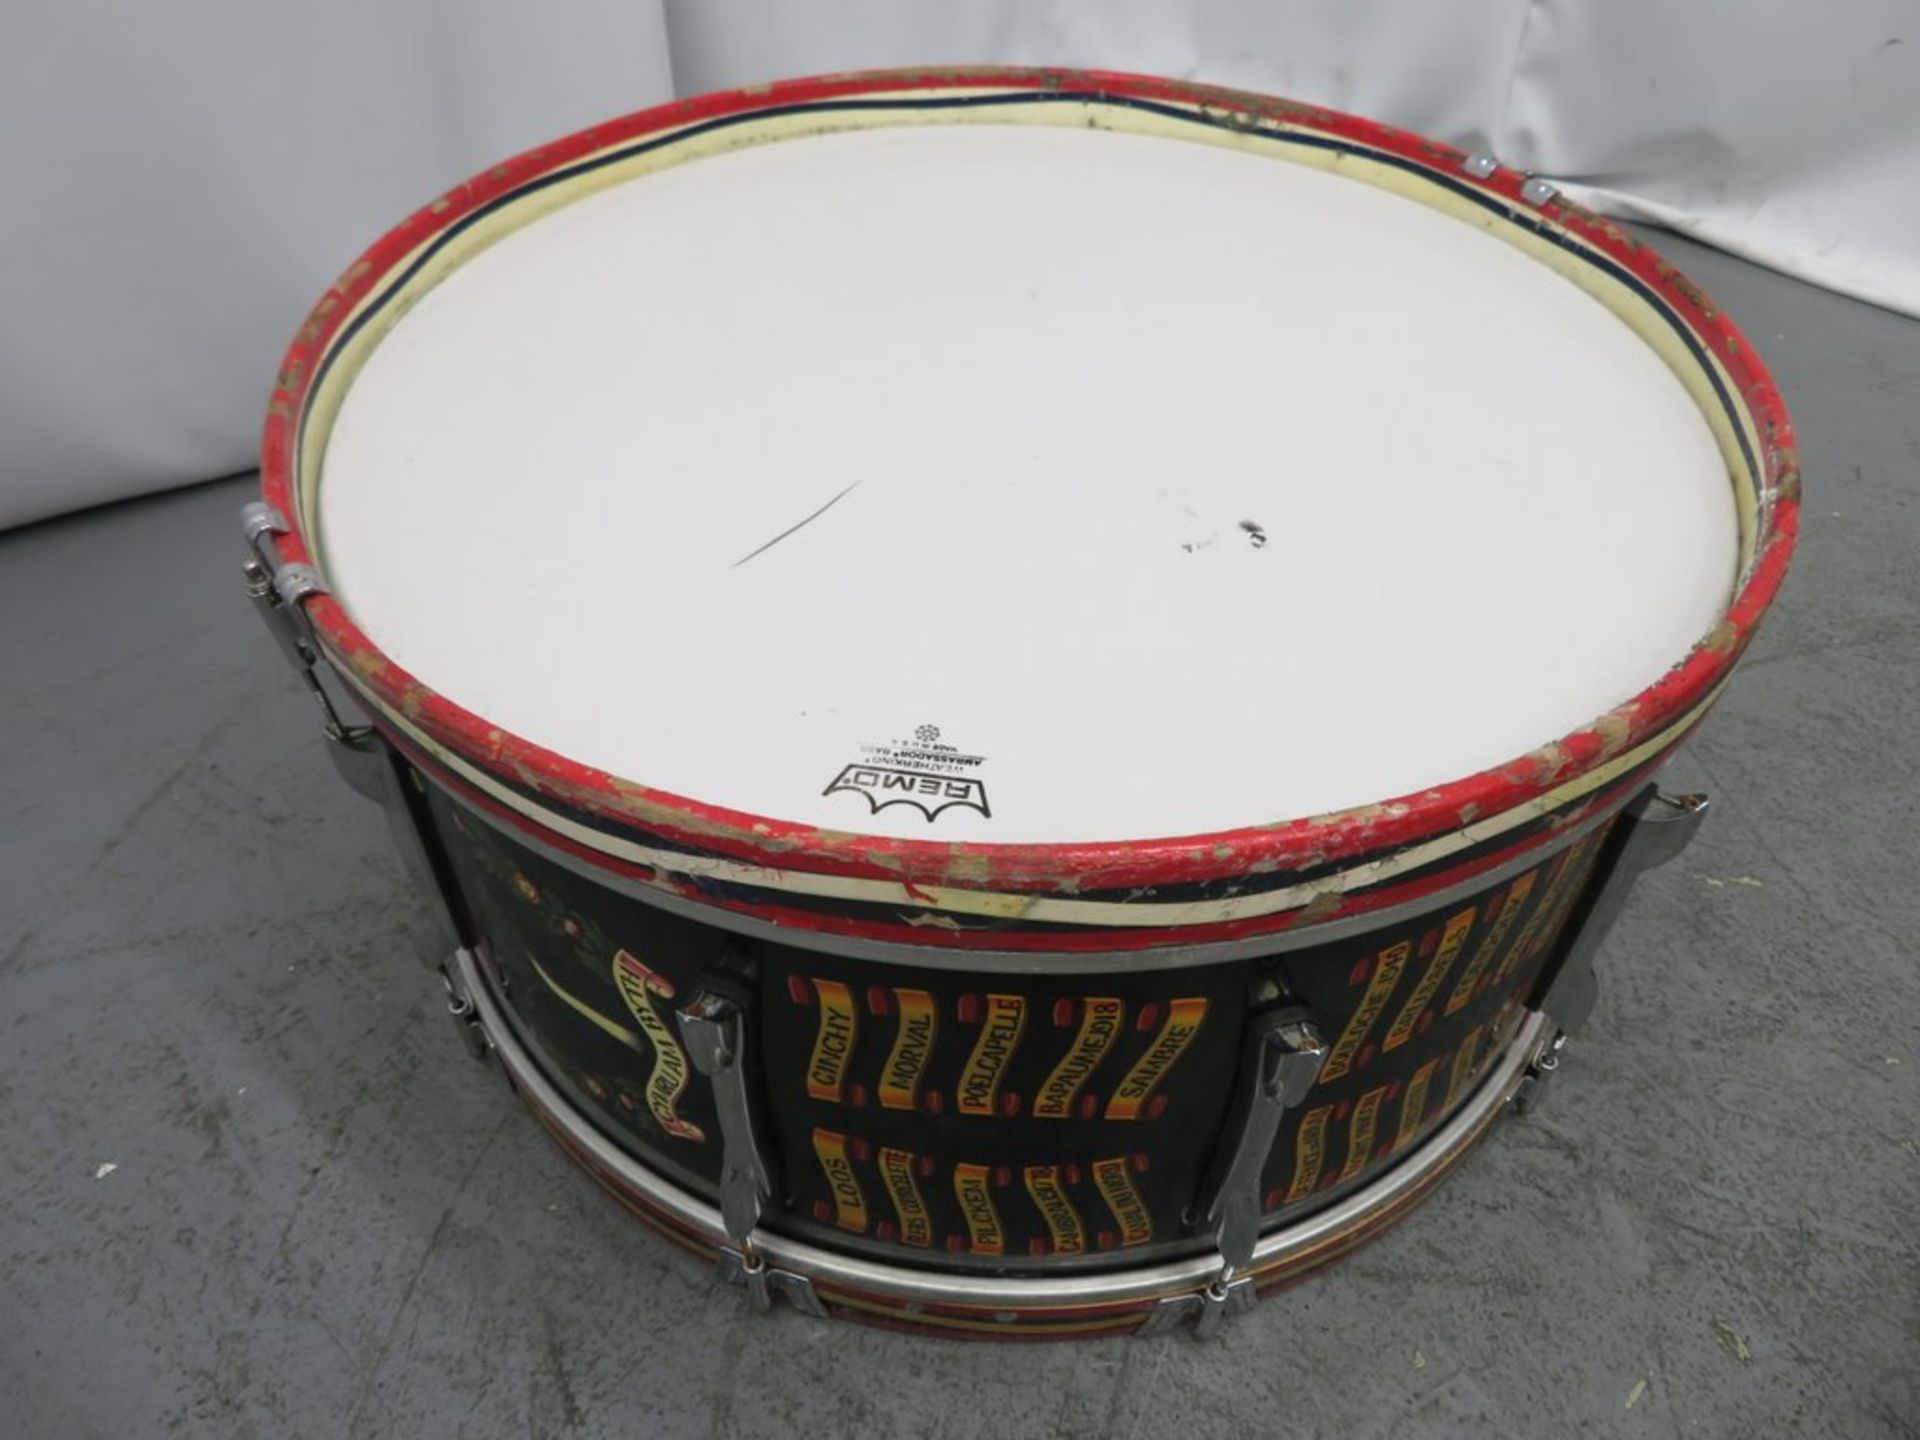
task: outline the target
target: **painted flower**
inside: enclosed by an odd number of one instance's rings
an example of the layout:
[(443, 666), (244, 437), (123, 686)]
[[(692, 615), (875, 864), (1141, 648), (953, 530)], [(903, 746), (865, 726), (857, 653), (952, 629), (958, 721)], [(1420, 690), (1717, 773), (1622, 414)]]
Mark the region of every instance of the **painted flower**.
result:
[(539, 890), (523, 873), (516, 871), (513, 876), (513, 884), (523, 898), (531, 903), (538, 904), (542, 898)]
[(608, 1093), (607, 1087), (597, 1077), (583, 1073), (580, 1078), (582, 1087), (597, 1100), (606, 1100)]
[(580, 940), (584, 934), (584, 929), (576, 919), (570, 916), (563, 921), (562, 927), (565, 934), (570, 938), (576, 941)]

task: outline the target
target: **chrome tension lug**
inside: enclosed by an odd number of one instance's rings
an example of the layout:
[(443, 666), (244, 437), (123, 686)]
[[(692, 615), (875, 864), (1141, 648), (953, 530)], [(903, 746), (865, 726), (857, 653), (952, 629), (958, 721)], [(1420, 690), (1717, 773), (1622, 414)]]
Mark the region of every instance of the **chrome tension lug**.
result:
[(480, 1019), (474, 1001), (454, 975), (451, 969), (443, 966), (439, 972), (447, 995), (447, 1008), (464, 1045), (476, 1060), (484, 1062), (493, 1054), (493, 1045)]
[(1196, 1339), (1211, 1339), (1229, 1317), (1252, 1308), (1257, 1299), (1252, 1275), (1244, 1273), (1252, 1264), (1262, 1221), (1262, 1175), (1285, 1114), (1303, 1101), (1316, 1084), (1329, 1047), (1303, 1005), (1283, 1004), (1255, 1013), (1248, 1022), (1241, 1073), (1238, 1126), (1201, 1213), (1201, 1223), (1210, 1228), (1223, 1264), (1215, 1278), (1202, 1291), (1164, 1299), (1150, 1312), (1137, 1333), (1151, 1336), (1190, 1322)]
[(1250, 1267), (1262, 1222), (1262, 1175), (1286, 1112), (1300, 1104), (1316, 1085), (1328, 1047), (1303, 1006), (1286, 1005), (1258, 1013), (1249, 1021), (1242, 1072), (1238, 1130), (1224, 1167), (1201, 1212), (1229, 1273)]
[[(242, 508), (241, 523), (249, 554), (242, 566), (247, 589), (261, 618), (316, 705), (332, 762), (353, 791), (383, 806), (403, 862), (413, 879), (435, 898), (431, 935), (419, 936), (419, 956), (428, 967), (440, 966), (449, 945), (463, 945), (470, 938), (461, 918), (464, 911), (449, 870), (433, 858), (442, 854), (424, 809), (407, 795), (407, 771), (391, 746), (372, 725), (344, 720), (321, 676), (328, 666), (305, 608), (307, 599), (329, 593), (323, 577), (310, 565), (282, 561), (276, 537), (292, 532), (287, 518), (267, 503), (255, 500)], [(484, 1056), (487, 1046), (469, 1037), (469, 1046)]]
[(1569, 1036), (1564, 1032), (1556, 1031), (1541, 1047), (1527, 1066), (1509, 1101), (1510, 1108), (1516, 1115), (1525, 1116), (1534, 1112), (1545, 1098), (1548, 1083), (1559, 1070), (1561, 1053)]
[(291, 525), (279, 511), (259, 500), (243, 506), (240, 520), (250, 555), (242, 564), (246, 587), (258, 613), (321, 711), (323, 733), (331, 740), (351, 747), (369, 728), (347, 724), (340, 715), (317, 673), (322, 661), (319, 645), (303, 607), (309, 598), (330, 593), (324, 579), (312, 565), (281, 561), (276, 536), (291, 532)]
[(764, 1207), (775, 1189), (769, 1148), (755, 1107), (747, 1067), (746, 1009), (750, 1002), (746, 990), (722, 976), (710, 977), (678, 1013), (678, 1025), (692, 1066), (710, 1082), (721, 1133), (720, 1209), (727, 1236), (744, 1254)]
[(724, 1284), (746, 1290), (750, 1307), (756, 1313), (769, 1313), (776, 1295), (783, 1298), (796, 1312), (815, 1318), (826, 1318), (827, 1313), (808, 1279), (796, 1273), (770, 1266), (749, 1246), (741, 1249), (723, 1247), (718, 1251), (717, 1272)]
[(677, 1015), (677, 1022), (691, 1064), (710, 1083), (723, 1141), (719, 1183), (721, 1219), (731, 1245), (719, 1248), (717, 1266), (722, 1281), (746, 1290), (753, 1311), (767, 1313), (778, 1295), (799, 1313), (825, 1318), (826, 1312), (807, 1277), (767, 1265), (753, 1243), (757, 1222), (775, 1187), (771, 1154), (755, 1104), (748, 1059), (747, 1023), (752, 991), (727, 973), (710, 973)]
[(1676, 858), (1692, 840), (1709, 811), (1709, 798), (1702, 794), (1668, 795), (1649, 784), (1626, 806), (1579, 903), (1574, 906), (1564, 932), (1568, 938), (1544, 970), (1533, 1006), (1544, 1012), (1561, 1037), (1553, 1045), (1582, 1029), (1596, 1004), (1599, 984), (1594, 962), (1639, 876)]
[(354, 726), (327, 735), (331, 742), (327, 748), (336, 770), (352, 789), (363, 797), (384, 804), (389, 800), (385, 771), (391, 766), (390, 756), (383, 740), (371, 726)]

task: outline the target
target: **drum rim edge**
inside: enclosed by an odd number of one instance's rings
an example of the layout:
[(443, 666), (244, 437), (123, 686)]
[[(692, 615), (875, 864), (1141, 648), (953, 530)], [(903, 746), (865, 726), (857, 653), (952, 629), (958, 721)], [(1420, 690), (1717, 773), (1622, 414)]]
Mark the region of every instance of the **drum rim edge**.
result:
[(973, 944), (935, 945), (881, 933), (804, 928), (681, 893), (677, 888), (596, 865), (549, 833), (477, 806), (438, 777), (433, 779), (456, 807), (503, 838), (607, 892), (687, 920), (757, 941), (873, 964), (976, 974), (1053, 976), (1153, 972), (1271, 958), (1367, 935), (1457, 904), (1555, 856), (1582, 839), (1602, 833), (1645, 794), (1653, 782), (1637, 774), (1538, 839), (1518, 846), (1492, 864), (1441, 871), (1435, 887), (1407, 897), (1389, 891), (1377, 906), (1358, 905), (1315, 919), (1229, 936), (1219, 926), (1169, 930), (1090, 931), (1093, 943), (1084, 947), (994, 948), (1009, 938), (1004, 931), (981, 931)]
[(910, 898), (926, 883), (951, 892), (997, 890), (1075, 895), (1088, 876), (1113, 886), (1183, 885), (1361, 861), (1530, 807), (1544, 814), (1567, 787), (1635, 747), (1665, 751), (1696, 721), (1738, 661), (1784, 578), (1798, 529), (1799, 463), (1792, 427), (1775, 383), (1746, 337), (1691, 280), (1612, 222), (1533, 187), (1527, 176), (1500, 166), (1482, 175), (1453, 147), (1359, 117), (1223, 87), (1100, 71), (980, 67), (828, 75), (706, 95), (643, 110), (525, 152), (456, 187), (378, 239), (321, 298), (287, 351), (268, 408), (262, 440), (262, 495), (289, 523), (280, 545), (288, 563), (316, 564), (296, 500), (299, 427), (329, 348), (358, 304), (425, 242), (571, 159), (698, 122), (885, 92), (989, 91), (1111, 103), (1131, 100), (1194, 107), (1254, 127), (1316, 132), (1489, 198), (1536, 231), (1565, 233), (1608, 258), (1658, 301), (1724, 373), (1753, 427), (1756, 496), (1751, 552), (1718, 623), (1689, 653), (1634, 697), (1567, 735), (1498, 766), (1408, 795), (1334, 813), (1191, 836), (1065, 843), (942, 842), (832, 830), (725, 809), (609, 775), (511, 735), (424, 686), (380, 651), (332, 596), (318, 592), (307, 603), (307, 615), (329, 656), (380, 716), (506, 780), (526, 786), (534, 809), (583, 812), (643, 835), (665, 836), (699, 850), (744, 858), (775, 873), (863, 877), (899, 885)]

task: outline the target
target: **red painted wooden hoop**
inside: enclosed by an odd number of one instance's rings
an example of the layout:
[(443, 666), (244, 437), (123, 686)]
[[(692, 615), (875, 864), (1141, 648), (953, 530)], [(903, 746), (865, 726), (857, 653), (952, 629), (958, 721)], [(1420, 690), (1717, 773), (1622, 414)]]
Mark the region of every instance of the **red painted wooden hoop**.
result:
[[(381, 652), (330, 595), (310, 599), (306, 612), (325, 645), (377, 699), (437, 742), (494, 775), (537, 791), (563, 809), (583, 810), (637, 832), (790, 872), (842, 875), (964, 888), (1044, 892), (1205, 882), (1247, 874), (1317, 868), (1441, 835), (1529, 802), (1657, 734), (1710, 694), (1732, 669), (1782, 583), (1799, 525), (1799, 465), (1791, 423), (1772, 378), (1743, 334), (1692, 282), (1613, 223), (1556, 197), (1536, 212), (1629, 272), (1684, 322), (1724, 369), (1758, 432), (1761, 495), (1752, 562), (1717, 628), (1659, 680), (1591, 725), (1500, 766), (1423, 791), (1348, 811), (1196, 836), (1072, 844), (998, 844), (905, 840), (828, 830), (716, 807), (615, 777), (509, 734), (423, 685)], [(1200, 107), (1262, 125), (1314, 132), (1391, 156), (1526, 211), (1521, 174), (1502, 168), (1482, 180), (1464, 173), (1462, 153), (1447, 145), (1363, 119), (1255, 94), (1180, 81), (1094, 71), (990, 67), (868, 72), (811, 78), (693, 98), (643, 110), (527, 151), (457, 186), (380, 237), (321, 298), (287, 350), (270, 402), (262, 442), (262, 493), (295, 527), (280, 543), (285, 561), (314, 564), (295, 501), (295, 438), (321, 359), (356, 305), (420, 244), (541, 175), (599, 151), (703, 120), (882, 92), (976, 90), (1082, 93)]]

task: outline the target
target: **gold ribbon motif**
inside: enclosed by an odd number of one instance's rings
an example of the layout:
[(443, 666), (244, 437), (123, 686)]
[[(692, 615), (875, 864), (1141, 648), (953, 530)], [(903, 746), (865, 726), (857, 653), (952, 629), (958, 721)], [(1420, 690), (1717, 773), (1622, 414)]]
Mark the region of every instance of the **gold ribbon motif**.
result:
[(963, 1070), (958, 1087), (957, 1108), (960, 1113), (977, 1116), (990, 1116), (996, 1113), (996, 1103), (1001, 1083), (1024, 1033), (1027, 1001), (1021, 995), (989, 994), (984, 1022)]
[(1360, 1002), (1323, 1066), (1319, 1079), (1322, 1085), (1346, 1075), (1359, 1049), (1388, 1002), (1411, 954), (1411, 943), (1403, 941), (1382, 951)]
[(888, 1109), (911, 1110), (916, 1108), (919, 1085), (933, 1050), (938, 1033), (937, 1010), (932, 997), (925, 990), (896, 987), (893, 991), (898, 1017), (896, 1033), (882, 1072), (878, 1093), (881, 1106)]
[(930, 1246), (933, 1236), (931, 1217), (914, 1177), (918, 1159), (912, 1152), (882, 1146), (878, 1152), (879, 1172), (899, 1222), (900, 1238), (904, 1243), (920, 1247)]
[(1004, 1253), (1005, 1233), (992, 1199), (989, 1166), (959, 1162), (954, 1169), (954, 1186), (957, 1201), (969, 1233), (970, 1249), (974, 1254), (999, 1255)]
[(1148, 1243), (1154, 1237), (1151, 1216), (1133, 1181), (1130, 1164), (1125, 1156), (1093, 1161), (1092, 1172), (1096, 1187), (1112, 1215), (1119, 1230), (1121, 1248)]
[(1318, 1184), (1324, 1163), (1326, 1129), (1333, 1106), (1323, 1105), (1309, 1110), (1302, 1116), (1296, 1133), (1294, 1171), (1283, 1203), (1292, 1204), (1306, 1197)]
[(1383, 1050), (1389, 1051), (1397, 1048), (1412, 1037), (1420, 1016), (1437, 993), (1461, 950), (1474, 922), (1476, 911), (1471, 906), (1449, 918), (1437, 950), (1419, 981), (1401, 1008), (1382, 1043)]
[(848, 986), (836, 981), (815, 979), (811, 982), (819, 1004), (819, 1024), (806, 1075), (806, 1090), (812, 1099), (835, 1103), (842, 1101), (845, 1075), (856, 1042), (858, 1027), (857, 1012)]
[(1356, 1176), (1364, 1167), (1370, 1158), (1376, 1132), (1378, 1114), (1389, 1087), (1384, 1085), (1363, 1093), (1352, 1112), (1347, 1156), (1337, 1180), (1343, 1182)]
[(868, 1223), (868, 1212), (844, 1135), (817, 1127), (812, 1132), (813, 1145), (831, 1194), (839, 1227), (855, 1233), (865, 1233)]
[(1026, 1190), (1045, 1221), (1051, 1235), (1055, 1252), (1062, 1255), (1077, 1255), (1085, 1250), (1085, 1232), (1079, 1215), (1068, 1195), (1060, 1166), (1053, 1165), (1027, 1166), (1024, 1173)]
[[(556, 997), (612, 1039), (641, 1054), (651, 1053), (655, 1060), (644, 1092), (653, 1118), (669, 1136), (701, 1143), (706, 1139), (704, 1129), (677, 1114), (676, 1104), (687, 1083), (689, 1066), (676, 1038), (652, 1008), (651, 994), (670, 1000), (675, 993), (671, 983), (621, 950), (615, 957), (614, 982), (645, 1033), (638, 1033), (610, 1019), (565, 988), (528, 952), (526, 958), (533, 971)], [(636, 982), (639, 997), (629, 995), (620, 964), (623, 955), (643, 972)], [(649, 977), (660, 989), (649, 991)]]
[(1119, 1035), (1125, 1016), (1125, 1003), (1118, 998), (1088, 997), (1083, 1000), (1083, 1017), (1072, 1045), (1041, 1085), (1032, 1106), (1032, 1114), (1038, 1118), (1061, 1119), (1070, 1118), (1074, 1101)]
[(1529, 871), (1517, 877), (1509, 888), (1494, 924), (1476, 948), (1444, 1007), (1444, 1013), (1450, 1017), (1471, 1002), (1478, 981), (1488, 965), (1500, 952), (1536, 881), (1538, 871)]
[(624, 948), (613, 956), (612, 978), (625, 1004), (653, 1048), (654, 1063), (645, 1088), (647, 1104), (656, 1121), (670, 1136), (704, 1142), (704, 1131), (677, 1114), (677, 1104), (686, 1087), (691, 1068), (677, 1038), (655, 1008), (653, 999), (672, 1000), (676, 989), (666, 977), (651, 969)]
[(1104, 1114), (1107, 1120), (1136, 1120), (1157, 1088), (1172, 1070), (1198, 1033), (1208, 1008), (1208, 1001), (1203, 997), (1188, 997), (1171, 1000), (1167, 1016), (1153, 1042), (1128, 1071), (1107, 1103)]

